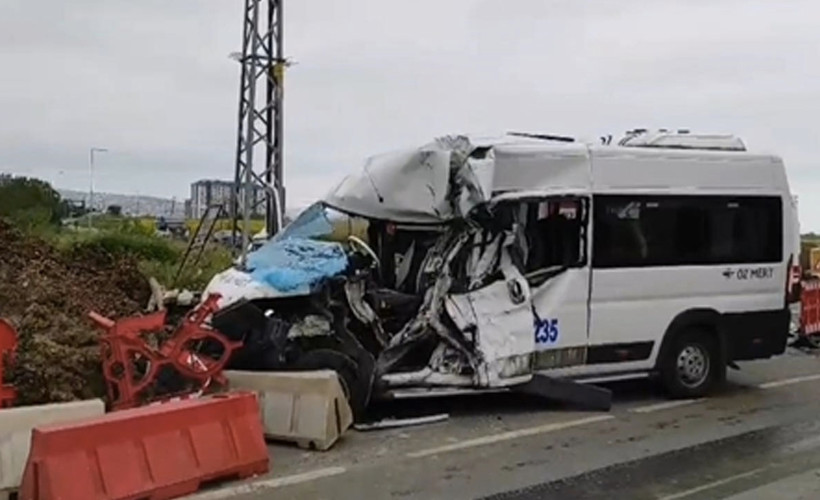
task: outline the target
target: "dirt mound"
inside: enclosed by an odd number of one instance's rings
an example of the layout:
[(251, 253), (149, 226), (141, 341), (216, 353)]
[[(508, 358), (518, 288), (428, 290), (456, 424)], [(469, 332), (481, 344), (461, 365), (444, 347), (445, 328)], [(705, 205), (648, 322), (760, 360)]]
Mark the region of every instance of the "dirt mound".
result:
[(18, 390), (18, 404), (36, 404), (104, 396), (105, 391), (100, 366), (98, 339), (99, 333), (86, 317), (91, 309), (112, 318), (135, 314), (144, 309), (150, 295), (150, 288), (133, 260), (118, 259), (106, 254), (85, 252), (63, 255), (44, 241), (24, 235), (0, 219), (0, 316), (9, 319), (18, 328), (19, 340), (16, 366), (6, 377)]

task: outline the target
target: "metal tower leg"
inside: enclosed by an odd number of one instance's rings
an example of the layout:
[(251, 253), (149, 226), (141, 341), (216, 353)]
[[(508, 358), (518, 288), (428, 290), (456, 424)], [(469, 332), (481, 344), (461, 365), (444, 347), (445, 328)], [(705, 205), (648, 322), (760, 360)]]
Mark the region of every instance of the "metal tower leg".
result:
[(283, 55), (283, 17), (282, 0), (245, 0), (242, 46), (242, 52), (236, 57), (242, 65), (239, 102), (236, 162), (231, 208), (231, 216), (233, 220), (233, 241), (235, 246), (239, 245), (243, 264), (251, 240), (250, 223), (252, 215), (264, 207), (267, 232), (270, 237), (280, 230), (285, 203), (283, 176), (283, 87), (284, 68), (288, 65)]

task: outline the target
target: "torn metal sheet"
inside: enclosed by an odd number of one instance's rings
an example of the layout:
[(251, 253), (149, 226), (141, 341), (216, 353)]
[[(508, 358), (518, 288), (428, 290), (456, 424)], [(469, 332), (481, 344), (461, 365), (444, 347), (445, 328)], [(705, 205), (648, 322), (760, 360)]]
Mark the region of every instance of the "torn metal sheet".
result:
[(403, 418), (389, 418), (378, 421), (353, 425), (356, 431), (366, 431), (390, 429), (395, 428), (423, 425), (445, 421), (449, 419), (449, 413), (444, 413), (440, 414), (419, 417)]
[(406, 372), (386, 374), (380, 378), (386, 387), (390, 388), (414, 386), (427, 387), (443, 386), (454, 387), (469, 387), (474, 385), (473, 377), (468, 376), (442, 373), (434, 371), (430, 368), (426, 368), (416, 372)]
[(388, 340), (381, 323), (378, 317), (370, 305), (364, 300), (365, 288), (365, 284), (363, 280), (357, 280), (355, 281), (349, 281), (345, 286), (345, 293), (352, 312), (362, 323), (368, 325), (372, 328), (376, 338), (382, 347), (387, 344)]
[(461, 387), (414, 387), (416, 388), (397, 389), (384, 392), (382, 396), (386, 399), (404, 400), (411, 399), (436, 398), (472, 395), (501, 394), (499, 393), (509, 392), (510, 389), (505, 387), (499, 388), (483, 388)]
[(497, 269), (501, 258), (502, 245), (506, 235), (500, 233), (494, 236), (483, 232), (476, 232), (472, 242), (472, 248), (468, 256), (465, 265), (465, 274), (469, 280), (468, 286), (470, 290), (477, 288), (488, 279), (493, 272)]
[(452, 231), (441, 236), (438, 246), (431, 250), (423, 272), (435, 277), (435, 281), (425, 292), (424, 301), (417, 315), (398, 333), (392, 338), (387, 348), (377, 360), (377, 373), (385, 374), (401, 362), (402, 358), (407, 356), (407, 347), (431, 335), (436, 335), (453, 348), (462, 353), (474, 369), (479, 361), (478, 356), (461, 335), (453, 331), (444, 324), (443, 317), (445, 310), (445, 299), (453, 283), (450, 265), (460, 253), (470, 235), (460, 231)]
[(478, 152), (481, 157), (470, 157), (456, 172), (455, 183), (459, 187), (458, 210), (460, 214), (468, 214), (477, 206), (490, 200), (493, 193), (493, 180), (495, 173), (495, 164), (494, 151), (490, 150)]

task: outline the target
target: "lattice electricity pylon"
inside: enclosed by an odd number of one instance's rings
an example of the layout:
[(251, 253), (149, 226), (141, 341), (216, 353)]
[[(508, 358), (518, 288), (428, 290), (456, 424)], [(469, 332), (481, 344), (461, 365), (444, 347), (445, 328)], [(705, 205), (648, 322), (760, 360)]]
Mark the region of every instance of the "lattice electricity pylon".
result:
[(285, 204), (285, 193), (283, 179), (283, 88), (284, 69), (289, 64), (283, 55), (283, 17), (282, 0), (245, 0), (242, 53), (235, 56), (242, 65), (241, 75), (235, 177), (231, 203), (231, 216), (233, 220), (233, 246), (240, 249), (241, 261), (243, 265), (251, 241), (250, 220), (257, 207), (256, 186), (260, 186), (264, 191), (266, 226), (269, 237), (279, 231)]

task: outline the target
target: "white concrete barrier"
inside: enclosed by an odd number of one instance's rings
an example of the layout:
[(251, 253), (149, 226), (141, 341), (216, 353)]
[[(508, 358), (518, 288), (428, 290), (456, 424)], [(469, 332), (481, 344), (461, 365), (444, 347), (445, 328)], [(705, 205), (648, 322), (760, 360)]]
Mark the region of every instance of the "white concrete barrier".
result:
[(91, 400), (12, 408), (0, 409), (0, 498), (3, 498), (3, 492), (19, 488), (29, 452), (31, 439), (31, 432), (33, 428), (44, 425), (67, 422), (85, 418), (103, 415), (106, 410), (102, 399)]
[(224, 371), (231, 389), (251, 390), (257, 394), (266, 438), (294, 442), (302, 448), (314, 448), (322, 451), (329, 449), (352, 424), (353, 420), (351, 410), (343, 392), (336, 373), (330, 370), (299, 372), (262, 372)]

